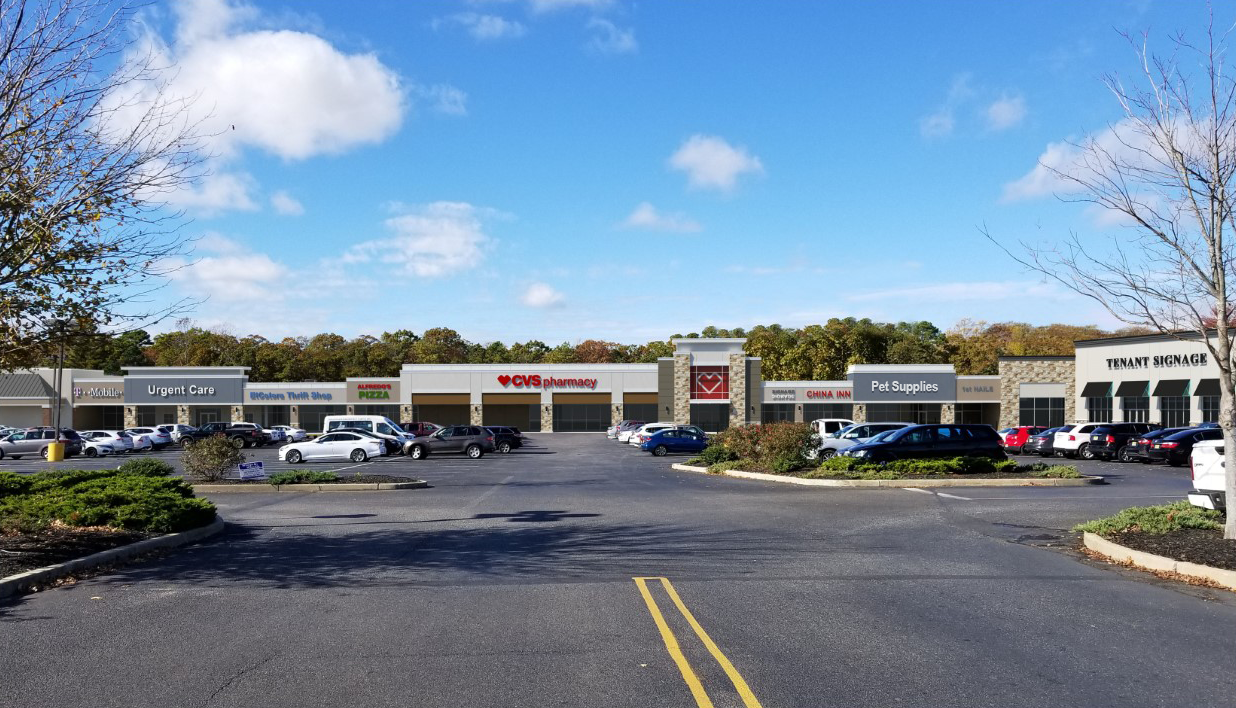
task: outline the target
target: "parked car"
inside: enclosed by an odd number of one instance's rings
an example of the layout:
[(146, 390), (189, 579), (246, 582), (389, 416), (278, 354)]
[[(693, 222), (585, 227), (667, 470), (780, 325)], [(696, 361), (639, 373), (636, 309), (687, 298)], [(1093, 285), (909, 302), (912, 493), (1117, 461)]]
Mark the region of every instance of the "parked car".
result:
[(279, 459), (294, 464), (309, 460), (346, 459), (359, 463), (364, 462), (371, 457), (383, 454), (384, 444), (380, 439), (346, 431), (334, 431), (320, 436), (312, 441), (288, 444), (278, 449)]
[(285, 431), (274, 426), (263, 427), (263, 431), (269, 439), (269, 444), (273, 445), (275, 444), (282, 445), (288, 442), (287, 435)]
[(169, 433), (150, 427), (139, 427), (125, 430), (131, 435), (136, 435), (145, 436), (149, 439), (151, 446), (154, 450), (161, 450), (171, 445), (173, 441)]
[(824, 418), (811, 421), (810, 426), (813, 432), (823, 437), (837, 432), (844, 428), (854, 425), (854, 421), (847, 419)]
[(79, 433), (83, 439), (111, 446), (114, 454), (118, 454), (132, 452), (134, 448), (134, 442), (133, 437), (123, 430), (93, 430)]
[(1100, 425), (1109, 425), (1109, 423), (1088, 423), (1086, 424), (1078, 424), (1064, 425), (1055, 435), (1053, 445), (1055, 453), (1069, 458), (1078, 457), (1085, 459), (1091, 459), (1089, 435)]
[(884, 462), (899, 459), (922, 458), (949, 458), (963, 456), (987, 457), (998, 460), (1006, 459), (1000, 435), (990, 426), (979, 424), (923, 424), (909, 426), (891, 432), (883, 440), (854, 445), (841, 454), (877, 462)]
[(303, 429), (287, 425), (276, 425), (271, 427), (272, 430), (279, 430), (283, 432), (288, 442), (300, 442), (306, 440), (308, 436), (307, 432)]
[(687, 453), (699, 453), (708, 445), (708, 436), (683, 428), (668, 428), (652, 434), (640, 445), (641, 449), (650, 452), (655, 456), (664, 456), (670, 452)]
[(462, 453), (473, 459), (479, 458), (488, 452), (495, 452), (495, 440), (493, 434), (479, 426), (449, 426), (439, 429), (430, 435), (414, 437), (405, 448), (405, 454), (412, 459), (422, 459), (430, 454), (453, 453)]
[(82, 454), (87, 457), (98, 457), (109, 456), (115, 454), (115, 450), (113, 446), (104, 441), (89, 439), (82, 437), (81, 441), (82, 449)]
[(1015, 428), (1010, 432), (1002, 435), (1003, 445), (1006, 453), (1021, 454), (1028, 439), (1031, 435), (1036, 434), (1046, 430), (1046, 426), (1020, 426)]
[(65, 458), (76, 455), (82, 452), (81, 438), (76, 431), (61, 428), (59, 436), (54, 428), (37, 427), (13, 432), (0, 440), (0, 459), (6, 456), (18, 459), (27, 455), (39, 455), (45, 459), (48, 451), (48, 445), (55, 442), (62, 442), (65, 446)]
[(1126, 423), (1114, 423), (1096, 428), (1091, 434), (1090, 438), (1089, 451), (1092, 457), (1107, 461), (1116, 460), (1123, 462), (1134, 462), (1133, 453), (1128, 447), (1131, 442), (1143, 435), (1161, 427), (1155, 424), (1136, 422)]
[(1169, 466), (1178, 467), (1189, 461), (1194, 445), (1205, 440), (1222, 440), (1222, 432), (1221, 428), (1192, 428), (1156, 439), (1151, 444), (1148, 455), (1152, 462), (1166, 462)]
[(1191, 476), (1194, 488), (1188, 493), (1187, 498), (1192, 505), (1209, 509), (1226, 510), (1225, 487), (1225, 451), (1223, 439), (1196, 441), (1190, 454)]
[(817, 449), (809, 451), (808, 458), (813, 460), (817, 457), (827, 459), (852, 446), (866, 442), (880, 433), (895, 430), (909, 426), (912, 423), (900, 422), (888, 422), (886, 423), (857, 423), (841, 428), (822, 438)]
[(400, 453), (408, 442), (415, 436), (409, 434), (395, 422), (384, 416), (374, 415), (357, 415), (326, 416), (323, 420), (324, 433), (337, 429), (348, 428), (364, 430), (385, 440), (389, 452), (396, 454)]
[(358, 434), (367, 438), (379, 441), (381, 444), (381, 455), (399, 454), (403, 448), (394, 448), (391, 440), (386, 436), (360, 428), (346, 427), (339, 427), (330, 432), (346, 432)]
[(193, 430), (182, 434), (182, 444), (187, 444), (216, 435), (223, 435), (231, 441), (234, 447), (240, 448), (249, 447), (259, 447), (266, 442), (266, 435), (260, 427), (253, 423), (235, 422), (209, 422)]
[(1162, 428), (1148, 432), (1131, 440), (1127, 445), (1126, 455), (1132, 461), (1136, 461), (1146, 465), (1151, 463), (1149, 452), (1154, 441), (1169, 435), (1191, 429), (1187, 427), (1177, 427), (1175, 428)]
[(1050, 457), (1054, 455), (1054, 439), (1055, 433), (1059, 431), (1059, 427), (1044, 430), (1029, 436), (1022, 448), (1022, 454), (1031, 455), (1038, 455), (1042, 457)]
[(675, 423), (651, 423), (645, 425), (634, 431), (628, 438), (628, 444), (638, 447), (644, 442), (653, 434), (662, 430), (677, 427)]
[(629, 443), (631, 435), (647, 424), (645, 421), (636, 421), (632, 420), (621, 425), (616, 435), (615, 439), (623, 443)]
[(143, 434), (130, 432), (126, 430), (125, 432), (129, 435), (133, 443), (133, 448), (128, 452), (149, 452), (154, 450), (153, 440), (150, 436)]
[(177, 423), (158, 426), (158, 429), (169, 434), (174, 444), (181, 443), (183, 435), (187, 432), (195, 430), (193, 426)]
[(508, 426), (486, 426), (486, 430), (493, 434), (495, 441), (495, 448), (498, 453), (509, 453), (511, 450), (520, 448), (527, 440), (517, 428)]
[(431, 435), (437, 430), (441, 429), (443, 426), (430, 422), (417, 421), (402, 423), (400, 427), (409, 435), (415, 437)]
[(609, 439), (616, 439), (619, 432), (624, 429), (628, 429), (634, 425), (642, 425), (645, 421), (628, 420), (624, 420), (607, 428), (606, 432)]

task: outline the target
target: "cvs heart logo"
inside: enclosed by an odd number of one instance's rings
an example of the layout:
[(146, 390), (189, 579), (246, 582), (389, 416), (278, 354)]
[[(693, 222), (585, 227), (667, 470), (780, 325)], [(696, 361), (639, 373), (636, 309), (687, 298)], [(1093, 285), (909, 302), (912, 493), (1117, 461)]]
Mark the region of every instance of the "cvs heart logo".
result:
[(499, 375), (497, 378), (498, 382), (505, 387), (510, 383), (511, 377), (507, 375)]
[(722, 375), (715, 373), (701, 373), (697, 375), (697, 387), (701, 390), (708, 393), (715, 393), (718, 389), (723, 381)]

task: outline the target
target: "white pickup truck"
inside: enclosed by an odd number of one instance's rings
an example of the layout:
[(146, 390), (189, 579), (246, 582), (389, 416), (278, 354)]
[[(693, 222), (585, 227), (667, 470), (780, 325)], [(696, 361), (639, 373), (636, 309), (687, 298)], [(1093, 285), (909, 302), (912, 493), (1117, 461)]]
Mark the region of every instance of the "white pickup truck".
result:
[(1195, 443), (1191, 455), (1191, 472), (1194, 489), (1188, 493), (1188, 499), (1192, 505), (1204, 508), (1221, 510), (1225, 509), (1225, 478), (1224, 449), (1222, 440), (1205, 440)]

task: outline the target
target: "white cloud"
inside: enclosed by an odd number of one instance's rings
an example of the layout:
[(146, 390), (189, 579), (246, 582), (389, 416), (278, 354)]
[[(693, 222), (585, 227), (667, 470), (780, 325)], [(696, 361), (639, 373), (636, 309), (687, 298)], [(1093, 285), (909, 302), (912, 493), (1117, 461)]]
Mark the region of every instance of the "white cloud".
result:
[(448, 24), (461, 26), (476, 40), (481, 41), (522, 37), (527, 30), (521, 23), (498, 16), (466, 11), (433, 21), (432, 25), (435, 29)]
[(633, 29), (621, 29), (610, 21), (600, 18), (592, 18), (587, 24), (587, 28), (592, 34), (587, 45), (592, 50), (606, 54), (615, 54), (632, 53), (638, 51), (638, 44), (635, 38)]
[(251, 176), (243, 172), (232, 173), (218, 172), (202, 177), (193, 185), (170, 194), (161, 195), (170, 207), (185, 210), (201, 217), (211, 217), (226, 211), (254, 211), (258, 209), (258, 205), (250, 194), (257, 186)]
[(203, 236), (196, 244), (196, 251), (205, 254), (192, 261), (180, 260), (171, 263), (178, 266), (169, 276), (183, 291), (194, 296), (209, 298), (211, 302), (228, 304), (246, 301), (260, 300), (265, 302), (282, 301), (287, 290), (284, 282), (291, 273), (285, 265), (273, 260), (266, 254), (254, 251), (225, 236), (212, 232)]
[(738, 177), (745, 173), (762, 174), (764, 169), (758, 157), (750, 155), (744, 147), (735, 148), (719, 137), (696, 134), (687, 140), (669, 159), (669, 165), (673, 168), (687, 173), (690, 187), (731, 191), (735, 186)]
[(483, 229), (481, 217), (495, 213), (466, 203), (441, 201), (415, 208), (386, 220), (383, 225), (394, 235), (357, 244), (343, 254), (343, 260), (348, 263), (380, 262), (400, 267), (405, 273), (422, 277), (438, 277), (475, 268), (485, 259), (483, 247), (489, 240)]
[(1090, 135), (1079, 141), (1068, 140), (1050, 143), (1039, 157), (1037, 165), (1023, 176), (1004, 185), (1001, 201), (1010, 202), (1046, 196), (1077, 193), (1081, 187), (1061, 175), (1070, 175), (1083, 178), (1095, 175), (1094, 168), (1087, 164), (1084, 146), (1091, 145), (1103, 154), (1129, 164), (1145, 164), (1158, 149), (1131, 121), (1126, 119), (1112, 125), (1096, 134)]
[(1003, 131), (1020, 124), (1026, 113), (1026, 108), (1024, 98), (1020, 96), (1004, 96), (990, 104), (986, 110), (986, 116), (988, 128), (993, 131)]
[(279, 190), (272, 194), (270, 199), (271, 205), (277, 213), (282, 215), (297, 216), (303, 215), (305, 210), (303, 204), (292, 196), (285, 190)]
[(596, 10), (603, 9), (613, 4), (613, 0), (529, 0), (529, 6), (534, 12), (541, 13), (573, 8), (586, 8)]
[(682, 233), (694, 233), (702, 230), (701, 224), (680, 213), (660, 213), (650, 202), (642, 202), (633, 211), (620, 225), (625, 228)]
[(948, 136), (953, 132), (956, 122), (955, 114), (959, 107), (971, 99), (975, 92), (971, 85), (971, 76), (968, 72), (954, 76), (944, 103), (935, 111), (920, 119), (919, 126), (921, 135), (928, 138), (939, 138)]
[(467, 95), (464, 91), (446, 84), (439, 84), (431, 86), (417, 88), (418, 95), (431, 103), (431, 108), (436, 112), (447, 115), (462, 116), (467, 115), (467, 109), (466, 105)]
[(536, 308), (544, 308), (553, 307), (562, 304), (564, 300), (564, 295), (547, 284), (543, 283), (532, 283), (520, 297), (520, 301), (526, 306)]

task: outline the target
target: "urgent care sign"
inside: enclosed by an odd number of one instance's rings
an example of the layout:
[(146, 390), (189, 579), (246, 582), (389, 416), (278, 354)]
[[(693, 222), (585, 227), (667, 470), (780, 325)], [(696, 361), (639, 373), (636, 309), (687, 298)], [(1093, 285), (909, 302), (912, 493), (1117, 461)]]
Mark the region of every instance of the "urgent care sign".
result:
[(519, 374), (513, 375), (501, 374), (496, 377), (497, 383), (504, 388), (523, 389), (582, 389), (595, 390), (598, 382), (596, 378), (559, 377), (553, 376), (544, 376), (537, 374)]

